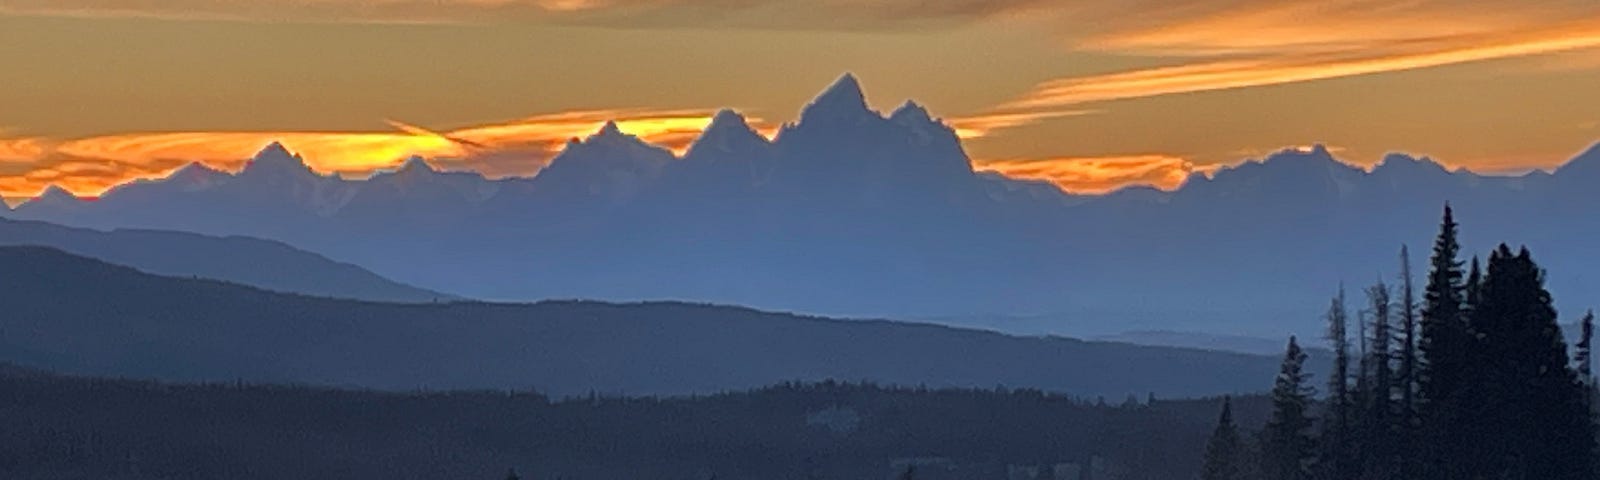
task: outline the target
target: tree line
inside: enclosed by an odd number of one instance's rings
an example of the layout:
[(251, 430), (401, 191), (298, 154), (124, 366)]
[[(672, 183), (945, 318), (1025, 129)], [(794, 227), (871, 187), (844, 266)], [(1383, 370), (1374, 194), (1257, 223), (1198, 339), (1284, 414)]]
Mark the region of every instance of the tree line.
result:
[(1327, 337), (1334, 355), (1325, 391), (1319, 400), (1304, 365), (1306, 354), (1292, 336), (1271, 395), (1272, 415), (1254, 440), (1242, 435), (1227, 401), (1206, 448), (1201, 479), (1211, 480), (1590, 480), (1600, 474), (1596, 437), (1597, 386), (1591, 367), (1593, 311), (1582, 317), (1579, 339), (1569, 353), (1541, 270), (1526, 248), (1515, 250), (1501, 243), (1482, 264), (1477, 257), (1463, 263), (1452, 210), (1446, 205), (1419, 303), (1410, 273), (1408, 252), (1402, 247), (1399, 285), (1393, 288), (1380, 281), (1365, 290), (1366, 303), (1357, 312), (1355, 337), (1352, 341), (1350, 309), (1342, 286), (1327, 310)]
[[(415, 480), (472, 479), (582, 480), (599, 479), (724, 480), (893, 479), (897, 459), (944, 457), (961, 470), (955, 473), (917, 465), (914, 478), (1005, 478), (1008, 465), (1041, 465), (1101, 458), (1125, 480), (1163, 480), (1190, 477), (1201, 463), (1200, 449), (1210, 432), (1217, 399), (1110, 403), (1029, 389), (955, 389), (887, 386), (833, 381), (782, 384), (755, 390), (686, 397), (625, 397), (601, 395), (550, 398), (533, 391), (368, 391), (239, 382), (200, 384), (74, 377), (8, 367), (0, 362), (0, 479), (11, 480), (268, 480), (322, 478)], [(1266, 396), (1236, 397), (1232, 403), (1243, 425), (1261, 425), (1269, 409)]]

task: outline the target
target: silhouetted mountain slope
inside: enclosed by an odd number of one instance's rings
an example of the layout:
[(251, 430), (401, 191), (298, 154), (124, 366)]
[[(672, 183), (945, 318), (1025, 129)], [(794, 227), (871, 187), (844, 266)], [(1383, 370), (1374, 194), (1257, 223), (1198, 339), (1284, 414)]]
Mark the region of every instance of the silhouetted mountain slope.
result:
[(409, 286), (386, 279), (354, 265), (339, 262), (277, 242), (241, 237), (213, 237), (189, 233), (143, 230), (124, 230), (102, 231), (65, 227), (41, 222), (0, 219), (0, 246), (38, 245), (50, 247), (159, 275), (215, 279), (282, 292), (376, 301), (428, 302), (458, 298), (453, 296)]
[[(892, 464), (906, 458), (944, 458), (918, 468), (916, 479), (938, 480), (1006, 478), (1007, 465), (1082, 464), (1097, 455), (1106, 471), (1125, 474), (1124, 478), (1192, 478), (1199, 469), (1204, 443), (1215, 419), (1219, 400), (1157, 400), (1154, 404), (1104, 405), (1023, 390), (918, 390), (835, 383), (781, 385), (752, 391), (687, 398), (578, 398), (554, 401), (526, 390), (504, 391), (386, 393), (242, 384), (184, 385), (59, 376), (0, 366), (0, 477), (11, 479), (90, 478), (128, 480), (185, 479), (276, 480), (327, 479), (500, 479), (513, 466), (523, 478), (585, 480), (632, 478), (762, 480), (793, 478), (878, 479), (902, 472)], [(1245, 429), (1260, 425), (1269, 411), (1265, 396), (1234, 397), (1233, 410)]]
[(1600, 283), (1584, 272), (1600, 271), (1600, 256), (1588, 239), (1600, 237), (1600, 217), (1590, 211), (1600, 200), (1600, 145), (1554, 172), (1502, 178), (1446, 169), (1430, 158), (1394, 153), (1370, 171), (1337, 160), (1326, 146), (1287, 149), (1206, 175), (1195, 174), (1176, 192), (1134, 188), (1099, 196), (1065, 194), (1051, 186), (975, 173), (955, 131), (913, 101), (886, 114), (872, 110), (857, 79), (847, 75), (825, 89), (770, 140), (758, 136), (736, 112), (720, 112), (681, 160), (610, 125), (571, 143), (537, 177), (487, 180), (475, 174), (434, 172), (418, 161), (396, 173), (356, 181), (317, 175), (280, 145), (268, 146), (241, 173), (229, 175), (193, 166), (165, 179), (122, 186), (90, 203), (59, 191), (10, 212), (10, 216), (78, 226), (152, 228), (272, 239), (355, 263), (396, 281), (487, 299), (689, 300), (833, 315), (958, 318), (985, 315), (1031, 315), (1094, 320), (1098, 331), (1056, 330), (1087, 336), (1133, 330), (1176, 330), (1270, 337), (1319, 332), (1321, 308), (1338, 284), (1361, 285), (1383, 277), (1393, 283), (1400, 244), (1411, 244), (1419, 273), (1443, 203), (1455, 204), (1467, 252), (1481, 251), (1500, 242), (1526, 243), (1551, 269), (1550, 285), (1564, 311), (1575, 312), (1599, 302)]
[(273, 293), (215, 281), (160, 277), (46, 248), (0, 247), (1, 344), (69, 372), (189, 380), (247, 379), (394, 389), (535, 387), (560, 396), (585, 393), (670, 394), (749, 388), (789, 380), (843, 379), (941, 387), (1033, 387), (1085, 396), (1153, 393), (1165, 397), (1256, 391), (1265, 387), (1278, 363), (1272, 357), (1049, 338), (1010, 337), (998, 333), (883, 321), (830, 320), (734, 308), (673, 303), (611, 304), (588, 302), (408, 304), (384, 304)]

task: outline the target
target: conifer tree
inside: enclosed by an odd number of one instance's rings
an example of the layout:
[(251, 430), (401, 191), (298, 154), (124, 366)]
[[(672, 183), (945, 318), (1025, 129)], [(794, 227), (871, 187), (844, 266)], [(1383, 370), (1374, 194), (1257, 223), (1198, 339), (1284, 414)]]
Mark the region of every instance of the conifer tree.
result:
[(1483, 275), (1478, 256), (1474, 256), (1471, 260), (1468, 274), (1462, 288), (1464, 301), (1462, 305), (1462, 321), (1467, 322), (1466, 327), (1469, 339), (1473, 336), (1470, 331), (1471, 326), (1469, 321), (1472, 309), (1481, 301), (1481, 291), (1483, 280)]
[(1462, 357), (1467, 337), (1462, 311), (1465, 300), (1461, 264), (1457, 259), (1460, 249), (1457, 239), (1457, 226), (1450, 207), (1446, 205), (1439, 233), (1434, 246), (1428, 280), (1424, 290), (1421, 318), (1421, 332), (1417, 347), (1422, 356), (1417, 378), (1421, 403), (1439, 403), (1449, 397), (1457, 386), (1462, 370)]
[(1417, 350), (1420, 355), (1414, 379), (1417, 386), (1416, 406), (1421, 424), (1411, 443), (1422, 450), (1411, 453), (1422, 460), (1413, 465), (1419, 468), (1415, 478), (1434, 480), (1454, 480), (1469, 475), (1463, 469), (1470, 443), (1464, 430), (1465, 422), (1458, 404), (1466, 396), (1460, 389), (1465, 372), (1470, 339), (1464, 314), (1467, 290), (1458, 258), (1460, 249), (1457, 239), (1458, 228), (1451, 208), (1446, 205), (1438, 236), (1435, 240), (1421, 306)]
[(1596, 381), (1593, 371), (1592, 343), (1594, 334), (1594, 315), (1593, 310), (1588, 310), (1580, 322), (1580, 339), (1576, 346), (1574, 362), (1578, 373), (1580, 382), (1585, 389), (1585, 400), (1593, 413), (1600, 414), (1600, 382)]
[[(1594, 315), (1593, 310), (1588, 310), (1580, 322), (1580, 340), (1576, 349), (1576, 362), (1581, 384), (1584, 388), (1585, 402), (1590, 412), (1595, 431), (1600, 435), (1600, 383), (1596, 379), (1593, 372), (1592, 344), (1594, 333)], [(1600, 473), (1600, 449), (1594, 453), (1594, 470)]]
[(1418, 479), (1422, 474), (1415, 457), (1419, 455), (1418, 435), (1422, 424), (1418, 402), (1418, 378), (1421, 367), (1417, 348), (1418, 338), (1418, 313), (1408, 246), (1402, 245), (1400, 253), (1400, 274), (1399, 297), (1394, 305), (1399, 324), (1396, 341), (1396, 369), (1393, 390), (1397, 395), (1393, 422), (1395, 435), (1394, 455), (1397, 460), (1395, 474), (1397, 479)]
[(1388, 286), (1380, 281), (1367, 290), (1372, 311), (1371, 334), (1368, 340), (1369, 350), (1366, 355), (1370, 362), (1369, 370), (1372, 377), (1371, 384), (1376, 393), (1370, 396), (1370, 401), (1375, 403), (1369, 406), (1370, 414), (1376, 416), (1375, 420), (1387, 423), (1389, 415), (1394, 412), (1392, 388), (1395, 384), (1390, 347), (1392, 343), (1391, 322), (1391, 300)]
[(1244, 480), (1244, 446), (1233, 417), (1230, 398), (1225, 397), (1218, 423), (1206, 447), (1205, 458), (1200, 480)]
[(1525, 248), (1515, 253), (1503, 243), (1491, 256), (1471, 313), (1471, 330), (1477, 338), (1472, 384), (1474, 440), (1473, 471), (1490, 478), (1573, 480), (1595, 478), (1595, 433), (1585, 395), (1567, 354), (1551, 296), (1544, 286), (1544, 274)]
[(1417, 337), (1417, 322), (1416, 313), (1417, 307), (1410, 268), (1410, 261), (1407, 247), (1402, 246), (1400, 257), (1401, 263), (1400, 270), (1401, 282), (1399, 290), (1400, 296), (1396, 305), (1399, 322), (1398, 351), (1398, 361), (1394, 390), (1398, 392), (1399, 410), (1403, 425), (1409, 425), (1409, 429), (1414, 429), (1417, 423), (1415, 397), (1418, 360), (1416, 347)]
[(1580, 322), (1580, 338), (1575, 348), (1574, 361), (1580, 379), (1584, 384), (1592, 386), (1594, 382), (1592, 367), (1592, 343), (1594, 331), (1594, 311), (1588, 310)]
[(1306, 355), (1292, 336), (1289, 341), (1280, 371), (1271, 394), (1273, 413), (1262, 433), (1261, 446), (1261, 472), (1265, 478), (1273, 480), (1310, 480), (1316, 445), (1310, 433), (1313, 423), (1308, 411), (1314, 390), (1307, 383), (1309, 377), (1303, 370)]
[(1353, 478), (1357, 471), (1360, 454), (1356, 451), (1354, 421), (1357, 408), (1350, 386), (1350, 341), (1348, 333), (1348, 318), (1343, 287), (1334, 298), (1326, 315), (1327, 327), (1327, 338), (1333, 351), (1333, 366), (1329, 378), (1326, 411), (1322, 419), (1320, 470), (1326, 478), (1333, 479)]
[(1401, 428), (1394, 421), (1396, 410), (1393, 393), (1394, 377), (1391, 361), (1391, 301), (1389, 287), (1380, 280), (1367, 290), (1371, 319), (1370, 335), (1364, 342), (1370, 346), (1363, 357), (1364, 371), (1368, 378), (1363, 382), (1358, 397), (1362, 400), (1357, 423), (1358, 457), (1362, 463), (1363, 478), (1374, 479), (1388, 479), (1394, 476), (1393, 466), (1398, 462), (1395, 439)]

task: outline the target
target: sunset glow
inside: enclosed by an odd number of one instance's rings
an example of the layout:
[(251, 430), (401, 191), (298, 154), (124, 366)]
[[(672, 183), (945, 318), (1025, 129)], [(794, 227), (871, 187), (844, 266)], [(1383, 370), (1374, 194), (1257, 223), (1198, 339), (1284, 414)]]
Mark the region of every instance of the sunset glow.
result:
[(299, 0), (127, 2), (104, 0), (0, 0), (0, 74), (0, 196), (16, 201), (56, 184), (81, 195), (95, 195), (123, 181), (160, 176), (191, 161), (231, 171), (268, 141), (283, 141), (321, 172), (360, 177), (417, 154), (446, 169), (478, 171), (492, 177), (535, 174), (570, 138), (588, 136), (606, 121), (681, 155), (718, 108), (737, 108), (769, 139), (819, 87), (847, 70), (862, 77), (874, 107), (885, 112), (909, 98), (917, 101), (958, 132), (977, 169), (1049, 181), (1075, 192), (1100, 192), (1138, 183), (1172, 189), (1189, 174), (1254, 158), (1247, 154), (1318, 142), (1341, 145), (1340, 159), (1367, 165), (1394, 149), (1429, 155), (1449, 164), (1493, 173), (1551, 169), (1600, 138), (1600, 114), (1580, 106), (1600, 103), (1600, 4), (1589, 2), (1302, 0), (1199, 0), (1171, 9), (1143, 2), (1000, 0), (990, 2), (705, 0)]
[(1164, 155), (1135, 155), (1131, 156), (1075, 158), (1024, 159), (993, 160), (974, 163), (977, 170), (996, 172), (1010, 177), (1051, 182), (1066, 191), (1078, 194), (1103, 194), (1132, 185), (1146, 185), (1166, 190), (1177, 188), (1192, 174), (1206, 170), (1182, 158)]
[(192, 161), (227, 171), (237, 170), (267, 143), (280, 142), (303, 156), (315, 171), (361, 178), (375, 171), (394, 167), (412, 155), (422, 156), (448, 168), (480, 171), (492, 177), (535, 174), (568, 140), (592, 135), (605, 121), (615, 120), (620, 130), (681, 154), (709, 121), (711, 111), (624, 111), (596, 110), (541, 115), (513, 121), (437, 132), (398, 122), (392, 122), (398, 131), (387, 133), (332, 132), (188, 132), (110, 135), (55, 141), (34, 138), (0, 139), (0, 159), (16, 164), (49, 164), (14, 177), (0, 178), (0, 192), (9, 197), (32, 197), (53, 183), (80, 196), (96, 196), (115, 185), (134, 179), (160, 177)]

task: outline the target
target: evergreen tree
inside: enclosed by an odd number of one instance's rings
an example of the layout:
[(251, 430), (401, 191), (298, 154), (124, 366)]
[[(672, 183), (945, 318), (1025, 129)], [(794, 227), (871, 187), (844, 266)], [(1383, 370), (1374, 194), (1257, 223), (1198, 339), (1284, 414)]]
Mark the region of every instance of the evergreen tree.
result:
[(1370, 360), (1370, 369), (1373, 380), (1372, 387), (1377, 393), (1370, 398), (1376, 404), (1371, 406), (1372, 414), (1377, 416), (1386, 423), (1389, 415), (1393, 412), (1393, 387), (1395, 383), (1390, 348), (1392, 344), (1391, 315), (1391, 299), (1388, 286), (1381, 281), (1368, 289), (1369, 300), (1372, 312), (1371, 335), (1367, 343), (1371, 346), (1367, 356)]
[(1451, 209), (1447, 204), (1434, 247), (1423, 295), (1417, 347), (1420, 357), (1415, 374), (1417, 389), (1416, 407), (1421, 424), (1412, 444), (1425, 450), (1412, 453), (1422, 458), (1415, 477), (1436, 480), (1453, 480), (1467, 477), (1462, 465), (1471, 442), (1466, 436), (1461, 410), (1457, 405), (1465, 395), (1460, 389), (1465, 372), (1470, 339), (1464, 315), (1466, 288), (1462, 276), (1456, 223)]
[(1580, 322), (1580, 339), (1575, 348), (1574, 360), (1580, 380), (1585, 384), (1592, 386), (1594, 382), (1592, 367), (1592, 343), (1594, 331), (1594, 311), (1588, 310)]
[[(1579, 373), (1580, 382), (1584, 388), (1585, 400), (1591, 414), (1591, 422), (1600, 422), (1600, 383), (1596, 379), (1593, 372), (1592, 344), (1594, 333), (1594, 315), (1593, 310), (1588, 310), (1580, 323), (1580, 340), (1578, 344), (1575, 362)], [(1593, 468), (1600, 473), (1600, 451), (1596, 451), (1594, 455), (1595, 464)], [(1594, 423), (1595, 430), (1600, 433), (1600, 423)]]
[(1289, 341), (1280, 371), (1271, 394), (1273, 413), (1262, 433), (1261, 446), (1261, 473), (1269, 480), (1307, 480), (1311, 478), (1310, 470), (1314, 458), (1316, 444), (1310, 433), (1313, 423), (1308, 411), (1314, 390), (1307, 384), (1309, 376), (1303, 370), (1306, 355), (1292, 336)]
[(1600, 382), (1596, 381), (1593, 371), (1592, 343), (1594, 334), (1594, 311), (1588, 310), (1580, 322), (1580, 340), (1576, 346), (1574, 362), (1578, 373), (1580, 382), (1585, 388), (1585, 400), (1591, 411), (1600, 414)]
[(1233, 418), (1230, 399), (1225, 396), (1218, 423), (1207, 445), (1201, 476), (1201, 480), (1244, 480), (1243, 460), (1245, 451), (1243, 443)]
[(1329, 376), (1326, 411), (1322, 419), (1322, 450), (1320, 467), (1324, 477), (1333, 480), (1355, 478), (1360, 454), (1356, 451), (1354, 425), (1356, 406), (1350, 387), (1350, 341), (1348, 333), (1348, 315), (1346, 307), (1344, 290), (1341, 286), (1338, 294), (1334, 297), (1326, 315), (1328, 339), (1333, 352), (1333, 369)]
[(1438, 403), (1450, 396), (1456, 387), (1462, 372), (1462, 355), (1465, 351), (1467, 335), (1462, 309), (1465, 301), (1461, 267), (1458, 257), (1460, 248), (1456, 238), (1458, 227), (1454, 220), (1452, 209), (1446, 205), (1439, 235), (1435, 243), (1428, 280), (1424, 290), (1421, 318), (1421, 334), (1417, 345), (1422, 357), (1417, 378), (1422, 403)]
[(1394, 377), (1391, 361), (1391, 301), (1389, 288), (1381, 280), (1367, 290), (1372, 321), (1370, 330), (1371, 334), (1364, 342), (1371, 346), (1364, 354), (1364, 370), (1369, 379), (1363, 382), (1358, 396), (1362, 399), (1357, 426), (1360, 458), (1363, 462), (1364, 478), (1375, 479), (1394, 478), (1393, 466), (1397, 463), (1395, 437), (1400, 430), (1393, 420), (1396, 412), (1393, 393)]
[(1408, 249), (1402, 245), (1400, 256), (1401, 261), (1400, 272), (1401, 279), (1400, 294), (1396, 308), (1399, 317), (1398, 360), (1394, 389), (1399, 395), (1399, 406), (1398, 411), (1403, 425), (1409, 430), (1420, 424), (1420, 420), (1416, 419), (1416, 375), (1418, 370), (1416, 301), (1413, 286)]
[(1570, 362), (1549, 292), (1544, 287), (1544, 274), (1525, 248), (1515, 253), (1502, 244), (1491, 256), (1471, 313), (1471, 330), (1477, 337), (1471, 410), (1476, 429), (1473, 471), (1488, 478), (1559, 480), (1595, 479), (1595, 433), (1584, 391)]
[(513, 469), (509, 469), (506, 475), (505, 480), (520, 480), (520, 476), (516, 472), (514, 468)]
[(1466, 345), (1470, 346), (1471, 335), (1469, 318), (1472, 310), (1481, 300), (1481, 291), (1483, 280), (1483, 276), (1478, 256), (1474, 256), (1471, 260), (1469, 272), (1463, 285), (1464, 302), (1462, 306), (1462, 314), (1463, 322), (1467, 322), (1468, 340)]
[(1395, 306), (1399, 322), (1399, 329), (1397, 341), (1397, 364), (1393, 390), (1398, 396), (1395, 407), (1394, 430), (1396, 436), (1394, 444), (1394, 455), (1397, 459), (1395, 475), (1399, 479), (1415, 479), (1423, 475), (1414, 458), (1419, 453), (1418, 434), (1422, 424), (1418, 402), (1417, 384), (1420, 367), (1417, 348), (1418, 338), (1418, 324), (1416, 299), (1408, 247), (1403, 245), (1400, 252), (1400, 276), (1399, 297)]

